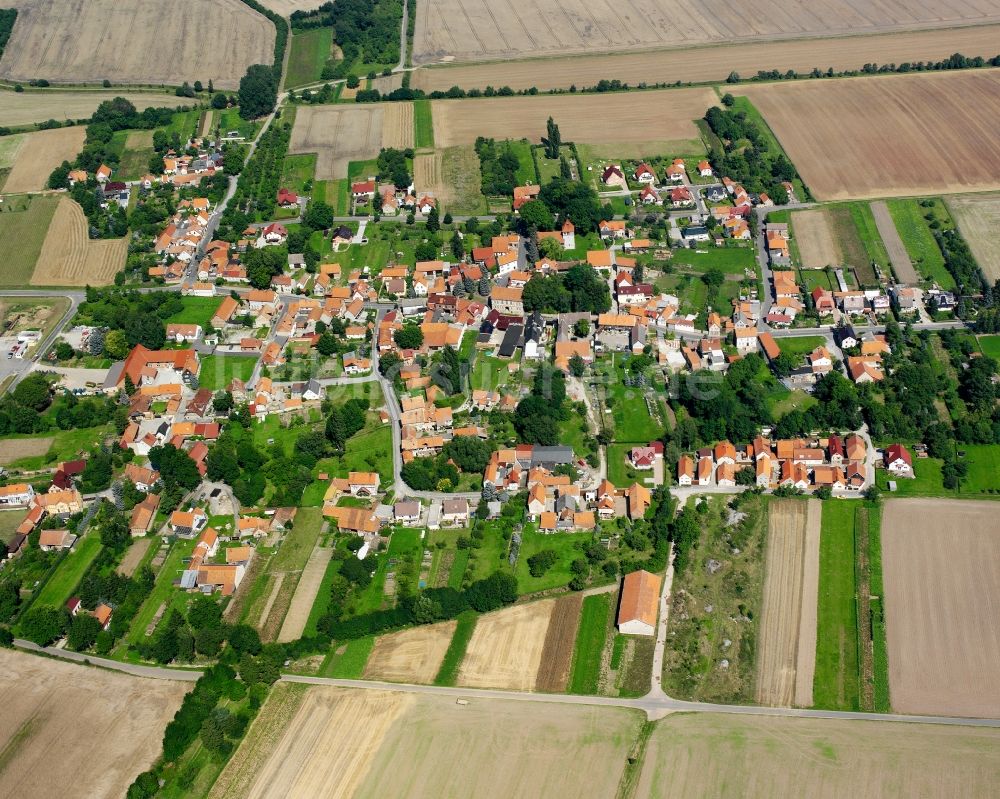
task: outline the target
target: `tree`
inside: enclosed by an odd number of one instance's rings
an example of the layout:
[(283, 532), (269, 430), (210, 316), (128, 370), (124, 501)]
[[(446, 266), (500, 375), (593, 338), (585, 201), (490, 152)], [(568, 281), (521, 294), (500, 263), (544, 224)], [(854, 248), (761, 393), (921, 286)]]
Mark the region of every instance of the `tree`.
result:
[(462, 471), (468, 473), (482, 473), (487, 466), (494, 447), (488, 442), (473, 436), (457, 436), (445, 444), (443, 451), (446, 456), (457, 464)]
[(50, 386), (46, 377), (42, 373), (34, 372), (25, 377), (14, 389), (12, 395), (15, 402), (22, 406), (39, 412), (45, 410), (51, 402)]
[(578, 337), (583, 338), (589, 335), (590, 321), (585, 318), (580, 318), (574, 325), (574, 334)]
[(582, 357), (578, 354), (574, 354), (569, 361), (569, 372), (575, 377), (582, 377), (585, 372), (586, 365)]
[(546, 124), (546, 136), (541, 139), (546, 158), (552, 160), (560, 158), (561, 136), (558, 125), (554, 121), (552, 117), (549, 117)]
[(465, 257), (465, 249), (463, 239), (457, 230), (455, 230), (450, 241), (452, 254), (458, 261)]
[(423, 342), (423, 334), (419, 326), (412, 323), (408, 323), (401, 328), (395, 331), (393, 336), (395, 344), (402, 349), (419, 349)]
[(95, 642), (98, 634), (102, 631), (101, 625), (97, 618), (88, 613), (80, 613), (72, 618), (67, 639), (67, 644), (71, 650), (81, 651), (91, 648)]
[(23, 637), (40, 646), (47, 646), (64, 634), (67, 625), (68, 615), (64, 610), (48, 607), (32, 607), (20, 621), (20, 629)]
[(240, 653), (247, 653), (253, 655), (259, 654), (262, 646), (259, 635), (256, 629), (246, 624), (237, 624), (230, 630), (228, 638), (229, 644), (234, 650)]
[(539, 200), (532, 200), (522, 205), (518, 212), (518, 216), (522, 226), (522, 229), (526, 231), (532, 228), (542, 231), (547, 231), (552, 230), (554, 223), (554, 217), (551, 211), (545, 203)]
[(218, 414), (229, 414), (233, 409), (235, 405), (232, 393), (226, 391), (218, 391), (213, 397), (213, 410)]
[(435, 233), (439, 231), (441, 226), (440, 223), (439, 212), (435, 204), (431, 209), (427, 216), (426, 225), (427, 232)]
[(337, 350), (337, 340), (330, 331), (325, 331), (319, 338), (316, 345), (317, 351), (323, 356), (328, 357), (334, 354)]
[(105, 355), (113, 360), (123, 360), (128, 354), (130, 349), (123, 330), (110, 330), (106, 336), (104, 342), (104, 351)]
[(532, 576), (537, 578), (543, 576), (555, 563), (558, 557), (554, 549), (544, 549), (534, 555), (530, 556), (527, 560), (529, 571)]
[(238, 94), (240, 109), (240, 116), (244, 119), (254, 119), (265, 116), (274, 110), (277, 100), (277, 85), (272, 68), (265, 65), (256, 64), (250, 66), (241, 80)]
[(327, 203), (320, 201), (313, 201), (309, 203), (306, 213), (303, 218), (303, 224), (308, 227), (314, 230), (325, 230), (333, 226), (334, 222), (334, 209)]
[(222, 110), (228, 106), (228, 100), (225, 94), (221, 92), (218, 92), (213, 95), (211, 103), (213, 109)]

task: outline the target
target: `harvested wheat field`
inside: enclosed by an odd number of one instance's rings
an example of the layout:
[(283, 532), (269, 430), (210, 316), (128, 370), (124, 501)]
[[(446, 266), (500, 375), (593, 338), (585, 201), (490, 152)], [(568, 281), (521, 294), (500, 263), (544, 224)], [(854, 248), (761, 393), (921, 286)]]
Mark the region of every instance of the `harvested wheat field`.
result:
[(315, 178), (321, 180), (347, 178), (349, 161), (374, 159), (383, 145), (383, 105), (367, 105), (363, 107), (353, 106), (311, 106), (299, 108), (295, 120), (289, 150), (291, 154), (314, 153), (318, 154)]
[(622, 0), (616, 3), (593, 3), (586, 0), (539, 0), (531, 4), (492, 3), (487, 0), (440, 0), (418, 4), (413, 51), (414, 65), (443, 60), (513, 59), (528, 56), (690, 45), (698, 43), (800, 38), (924, 28), (940, 28), (959, 24), (1000, 22), (1000, 6), (993, 0), (955, 0), (946, 7), (923, 0), (870, 0), (862, 6), (843, 0), (833, 0), (827, 3), (789, 6), (779, 0), (763, 0), (750, 6), (710, 0), (695, 4), (666, 3), (661, 0)]
[(819, 540), (822, 504), (819, 500), (772, 500), (769, 506), (769, 522), (765, 580), (760, 628), (757, 646), (756, 702), (774, 706), (811, 706), (817, 631), (817, 599), (819, 572)]
[(842, 252), (837, 243), (826, 212), (820, 208), (813, 210), (793, 212), (790, 216), (793, 234), (800, 254), (801, 264), (804, 268), (811, 268), (821, 269), (831, 265), (839, 265), (842, 261)]
[(947, 200), (948, 207), (958, 224), (961, 232), (971, 249), (987, 280), (991, 284), (1000, 279), (1000, 239), (997, 235), (997, 231), (1000, 227), (1000, 194), (994, 194), (964, 197), (952, 197)]
[[(238, 0), (163, 0), (154, 4), (143, 0), (13, 0), (13, 6), (20, 9), (13, 31), (0, 63), (0, 76), (10, 81), (38, 78), (67, 83), (99, 83), (106, 78), (116, 83), (179, 85), (185, 81), (213, 79), (216, 88), (235, 89), (249, 65), (273, 63), (275, 24)], [(194, 25), (177, 24), (177, 20), (198, 20)]]
[[(391, 692), (313, 687), (308, 690), (295, 715), (273, 745), (263, 747), (256, 762), (256, 774), (248, 788), (237, 793), (213, 794), (253, 799), (284, 797), (355, 797), (363, 779), (376, 762), (385, 765), (387, 761), (375, 759), (383, 742), (393, 728), (398, 728), (415, 699), (412, 695)], [(233, 760), (239, 760), (242, 753), (237, 753)]]
[(892, 268), (898, 281), (902, 283), (915, 286), (919, 284), (920, 280), (900, 236), (886, 204), (883, 200), (870, 203), (873, 217), (880, 236), (886, 248)]
[(552, 57), (500, 62), (460, 64), (420, 68), (413, 73), (412, 86), (428, 92), (459, 86), (465, 89), (506, 86), (519, 90), (535, 87), (541, 90), (593, 86), (603, 79), (617, 79), (632, 85), (647, 83), (724, 81), (737, 64), (741, 73), (747, 75), (763, 70), (810, 72), (814, 68), (841, 70), (860, 69), (865, 63), (896, 63), (944, 59), (955, 52), (993, 57), (1000, 39), (1000, 28), (994, 25), (949, 29), (945, 35), (938, 31), (899, 32), (830, 38), (708, 45), (663, 50)]
[(376, 763), (389, 766), (370, 768), (353, 796), (362, 799), (405, 796), (409, 799), (439, 799), (443, 797), (507, 797), (515, 799), (542, 797), (614, 797), (632, 744), (638, 735), (644, 716), (626, 709), (469, 698), (469, 705), (459, 706), (452, 697), (419, 696), (390, 730), (376, 756)]
[(896, 712), (1000, 718), (1000, 686), (996, 679), (996, 667), (1000, 660), (1000, 530), (996, 503), (937, 499), (887, 500), (882, 521), (883, 570), (891, 703)]
[(549, 599), (525, 604), (483, 615), (479, 618), (460, 668), (457, 685), (481, 688), (498, 688), (525, 691), (534, 691), (550, 619), (556, 600)]
[(0, 465), (5, 466), (24, 458), (44, 456), (48, 452), (54, 441), (54, 437), (43, 437), (39, 438), (24, 438), (4, 439), (2, 448), (0, 448)]
[(288, 609), (277, 637), (277, 642), (287, 642), (296, 640), (302, 636), (314, 603), (333, 552), (332, 548), (316, 546), (310, 555), (297, 584)]
[(379, 637), (376, 641), (367, 662), (364, 673), (364, 679), (383, 680), (407, 683), (432, 683), (438, 672), (457, 625), (454, 620), (438, 624), (426, 625)]
[(73, 161), (82, 148), (86, 132), (84, 126), (75, 126), (31, 133), (20, 147), (10, 172), (4, 185), (4, 192), (11, 193), (40, 191), (45, 188), (51, 172), (64, 161)]
[(87, 221), (80, 206), (72, 200), (62, 197), (57, 207), (31, 280), (31, 285), (80, 286), (99, 286), (112, 284), (115, 274), (124, 267), (127, 253), (127, 239), (89, 240)]
[(419, 191), (431, 193), (442, 202), (451, 197), (448, 185), (442, 180), (443, 160), (443, 153), (439, 151), (416, 153), (413, 163), (414, 177), (414, 182)]
[(995, 145), (995, 122), (1000, 111), (1000, 69), (764, 84), (738, 88), (758, 107), (813, 194), (823, 200), (949, 193), (1000, 188), (1000, 150)]
[(400, 149), (412, 148), (414, 144), (414, 110), (413, 103), (396, 102), (387, 104), (383, 109), (382, 146)]
[(286, 18), (296, 11), (310, 11), (319, 7), (323, 3), (319, 0), (260, 0), (262, 5)]
[[(625, 157), (638, 145), (656, 142), (691, 142), (700, 139), (694, 121), (703, 117), (708, 108), (717, 103), (717, 96), (708, 88), (650, 91), (640, 95), (626, 93), (535, 97), (482, 98), (432, 101), (434, 140), (438, 147), (473, 143), (478, 136), (518, 139), (524, 137), (537, 141), (544, 134), (547, 117), (552, 116), (559, 126), (564, 141), (598, 144), (612, 141), (625, 146), (615, 150)], [(608, 120), (618, 120), (622, 123), (609, 128)]]
[(544, 643), (535, 686), (536, 690), (545, 692), (558, 693), (565, 691), (569, 677), (579, 624), (583, 597), (581, 593), (575, 593), (557, 599), (551, 615)]
[(76, 796), (121, 798), (137, 774), (151, 766), (161, 751), (162, 733), (191, 684), (134, 677), (0, 648), (0, 670), (5, 675), (0, 691), (0, 795), (10, 797)]
[(674, 715), (658, 722), (649, 740), (635, 796), (662, 799), (738, 796), (742, 799), (771, 799), (775, 797), (851, 797), (855, 799), (937, 799), (941, 797), (985, 798), (995, 796), (1000, 773), (1000, 730), (881, 722), (702, 714)]
[(174, 107), (183, 104), (184, 100), (172, 94), (161, 94), (152, 92), (104, 91), (86, 91), (73, 92), (45, 90), (20, 93), (4, 92), (3, 97), (4, 101), (0, 108), (0, 126), (18, 126), (55, 119), (59, 121), (88, 119), (100, 103), (118, 97), (125, 97), (140, 111), (148, 107)]

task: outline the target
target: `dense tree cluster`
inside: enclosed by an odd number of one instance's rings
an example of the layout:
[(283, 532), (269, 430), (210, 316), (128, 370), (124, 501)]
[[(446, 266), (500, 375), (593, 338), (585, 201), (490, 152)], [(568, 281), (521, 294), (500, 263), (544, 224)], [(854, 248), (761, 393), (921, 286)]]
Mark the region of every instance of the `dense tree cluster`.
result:
[(284, 161), (291, 135), (291, 125), (276, 119), (259, 140), (253, 156), (241, 173), (234, 196), (223, 213), (217, 237), (233, 243), (241, 237), (248, 224), (273, 217)]
[(493, 138), (477, 137), (475, 144), (475, 150), (480, 160), (481, 182), (482, 193), (488, 196), (512, 195), (514, 187), (518, 185), (517, 174), (520, 165), (519, 160), (509, 141), (496, 142)]
[(549, 446), (559, 444), (559, 423), (569, 417), (565, 405), (566, 396), (565, 379), (562, 372), (547, 364), (542, 364), (536, 372), (531, 393), (518, 404), (514, 417), (514, 425), (521, 442)]
[(712, 164), (718, 174), (727, 175), (743, 185), (750, 192), (757, 193), (766, 192), (776, 204), (784, 204), (787, 200), (787, 195), (780, 185), (783, 181), (793, 181), (797, 175), (794, 166), (782, 153), (775, 154), (769, 151), (766, 133), (744, 111), (733, 108), (720, 108), (713, 106), (705, 115), (706, 122), (723, 143), (723, 152), (713, 152), (711, 156)]
[(589, 185), (560, 176), (552, 179), (542, 187), (539, 199), (557, 218), (556, 225), (560, 226), (567, 218), (573, 223), (578, 234), (583, 235), (597, 230), (600, 221), (614, 218), (614, 210), (609, 206), (600, 206), (597, 192)]
[(602, 280), (594, 269), (586, 264), (576, 264), (565, 272), (546, 276), (536, 273), (523, 288), (522, 299), (526, 311), (536, 310), (547, 313), (579, 312), (606, 313), (611, 307), (610, 293), (606, 281)]

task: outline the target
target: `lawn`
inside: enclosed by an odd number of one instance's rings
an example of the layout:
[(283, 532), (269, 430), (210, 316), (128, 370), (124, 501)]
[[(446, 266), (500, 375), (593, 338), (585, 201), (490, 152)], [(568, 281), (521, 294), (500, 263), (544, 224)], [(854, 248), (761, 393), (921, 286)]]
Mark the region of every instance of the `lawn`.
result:
[(931, 210), (920, 207), (918, 199), (896, 199), (887, 201), (888, 207), (899, 234), (916, 269), (923, 277), (933, 279), (945, 289), (955, 288), (955, 281), (944, 265), (944, 258), (923, 215)]
[(305, 566), (318, 540), (323, 520), (321, 512), (318, 508), (299, 508), (291, 531), (287, 532), (277, 552), (270, 560), (267, 571), (272, 573), (301, 571)]
[(0, 542), (7, 544), (16, 533), (17, 529), (25, 516), (25, 510), (12, 510), (8, 511), (0, 511)]
[(308, 617), (303, 633), (303, 637), (309, 637), (316, 634), (318, 620), (326, 614), (331, 598), (330, 589), (333, 579), (339, 572), (341, 561), (331, 559), (327, 566), (325, 573)]
[(606, 639), (612, 594), (602, 593), (584, 598), (574, 651), (570, 675), (567, 689), (569, 693), (580, 694), (597, 694), (601, 668), (601, 661)]
[(291, 88), (321, 81), (323, 68), (331, 56), (334, 32), (332, 27), (321, 27), (299, 33), (294, 33), (291, 42), (285, 86)]
[[(591, 533), (561, 533), (549, 535), (538, 533), (533, 524), (526, 524), (522, 533), (522, 542), (515, 570), (518, 581), (518, 593), (523, 594), (552, 589), (568, 585), (573, 576), (569, 566), (573, 560), (582, 557), (581, 546), (591, 541), (593, 537)], [(547, 548), (556, 551), (557, 560), (554, 565), (540, 577), (531, 576), (528, 564), (529, 557)]]
[(235, 378), (245, 381), (251, 377), (258, 359), (253, 356), (231, 356), (211, 355), (202, 359), (199, 375), (200, 386), (215, 391), (224, 389)]
[(824, 336), (804, 336), (781, 338), (778, 341), (780, 349), (797, 358), (803, 357), (818, 347), (826, 345), (826, 340)]
[(776, 393), (768, 397), (768, 404), (773, 416), (778, 419), (794, 410), (806, 410), (816, 404), (817, 400), (810, 394), (800, 389), (796, 389), (782, 394)]
[(0, 215), (0, 249), (5, 255), (0, 285), (8, 286), (25, 286), (29, 284), (47, 232), (59, 199), (52, 196), (11, 198), (5, 203), (6, 208)]
[(687, 265), (693, 270), (701, 272), (707, 272), (713, 269), (719, 269), (727, 274), (736, 275), (742, 278), (745, 269), (755, 269), (754, 251), (751, 247), (734, 245), (725, 247), (708, 246), (703, 250), (697, 250), (684, 248), (673, 251), (672, 264), (677, 265)]
[(474, 611), (468, 610), (458, 615), (456, 619), (457, 625), (453, 636), (434, 681), (434, 685), (449, 686), (454, 685), (469, 642), (475, 629), (478, 617)]
[[(606, 449), (607, 465), (607, 477), (616, 487), (626, 487), (641, 479), (640, 473), (635, 471), (626, 459), (633, 445), (613, 443), (608, 445)], [(651, 475), (651, 472), (646, 472), (645, 475)]]
[(534, 164), (531, 153), (531, 145), (525, 140), (510, 141), (511, 148), (513, 152), (517, 157), (519, 162), (519, 166), (516, 176), (518, 185), (535, 184), (537, 180)]
[(375, 636), (367, 637), (351, 640), (341, 644), (334, 642), (332, 649), (320, 668), (318, 676), (341, 679), (360, 679), (375, 642)]
[(621, 381), (622, 373), (618, 370), (617, 379), (607, 387), (606, 405), (612, 411), (611, 415), (614, 425), (614, 441), (621, 443), (636, 443), (645, 444), (660, 437), (663, 433), (662, 425), (650, 415), (644, 389), (625, 386)]
[(914, 468), (914, 479), (896, 478), (891, 478), (885, 470), (879, 468), (876, 473), (876, 483), (884, 491), (888, 491), (888, 483), (889, 479), (895, 479), (897, 489), (891, 496), (903, 497), (924, 496), (955, 497), (958, 492), (943, 488), (942, 466), (944, 462), (940, 459), (928, 458), (924, 459), (915, 459)]
[(179, 579), (187, 561), (191, 556), (195, 545), (195, 539), (175, 539), (158, 573), (154, 587), (133, 620), (128, 636), (128, 643), (137, 644), (145, 639), (145, 631), (161, 605), (170, 602), (178, 591), (173, 584), (174, 580)]
[(314, 178), (317, 156), (314, 152), (310, 154), (286, 155), (283, 164), (282, 175), (280, 181), (280, 186), (294, 191), (298, 193), (308, 193), (306, 183), (311, 184)]
[(196, 324), (201, 326), (203, 330), (207, 329), (213, 316), (219, 307), (221, 300), (216, 297), (181, 296), (181, 301), (184, 306), (182, 310), (172, 315), (164, 321), (168, 324), (172, 323), (187, 324)]
[(116, 179), (126, 181), (137, 180), (149, 172), (150, 161), (155, 152), (152, 146), (152, 131), (135, 131), (123, 130), (115, 133), (112, 139), (111, 146), (118, 153), (120, 160), (115, 172)]
[[(975, 445), (959, 444), (959, 452), (965, 452), (963, 460), (968, 466), (967, 476), (960, 481), (960, 494), (979, 494), (997, 491), (1000, 487), (1000, 445)], [(915, 461), (915, 467), (922, 466), (923, 460)]]
[(216, 112), (216, 124), (223, 135), (233, 132), (243, 136), (247, 140), (253, 139), (261, 123), (250, 120), (244, 120), (239, 114), (239, 108), (232, 108)]
[(986, 335), (978, 338), (979, 347), (985, 356), (995, 359), (1000, 360), (1000, 335)]
[(508, 382), (510, 378), (508, 367), (509, 361), (485, 355), (478, 354), (470, 376), (470, 382), (473, 390), (497, 390)]
[(574, 412), (564, 421), (560, 422), (559, 442), (564, 445), (571, 446), (577, 457), (584, 458), (590, 451), (587, 442), (593, 438), (589, 428), (589, 424), (585, 416), (579, 416)]
[(49, 580), (44, 585), (33, 605), (61, 608), (72, 595), (86, 571), (96, 558), (102, 547), (100, 536), (96, 531), (85, 536), (76, 543), (73, 550), (65, 553)]
[(0, 446), (4, 442), (14, 442), (26, 440), (53, 438), (48, 450), (44, 455), (27, 456), (9, 463), (8, 468), (28, 470), (38, 470), (49, 464), (65, 460), (72, 460), (100, 444), (104, 438), (111, 430), (110, 426), (95, 427), (61, 431), (52, 431), (24, 436), (19, 436), (0, 439)]
[(416, 148), (430, 148), (434, 146), (433, 124), (431, 102), (427, 99), (414, 100), (414, 142)]
[(888, 254), (876, 224), (870, 204), (866, 203), (853, 203), (849, 205), (852, 218), (870, 261), (875, 261), (883, 272), (887, 272), (889, 265)]
[(823, 503), (820, 545), (820, 561), (817, 624), (817, 644), (813, 694), (815, 707), (842, 710), (858, 710), (860, 701), (857, 603), (857, 589), (855, 563), (855, 503), (842, 500), (830, 500)]

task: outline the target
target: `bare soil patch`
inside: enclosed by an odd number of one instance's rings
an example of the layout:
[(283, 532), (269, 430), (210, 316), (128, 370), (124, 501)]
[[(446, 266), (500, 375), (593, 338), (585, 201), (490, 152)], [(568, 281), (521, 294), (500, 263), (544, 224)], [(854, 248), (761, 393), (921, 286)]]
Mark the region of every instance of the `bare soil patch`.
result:
[(44, 189), (51, 172), (65, 160), (72, 161), (82, 149), (86, 131), (82, 126), (32, 132), (20, 149), (16, 159), (4, 185), (4, 192), (11, 193), (40, 191)]
[[(271, 64), (276, 30), (269, 20), (238, 0), (163, 0), (154, 4), (140, 0), (13, 0), (19, 14), (9, 42), (0, 61), (0, 76), (8, 80), (47, 79), (54, 82), (99, 83), (105, 79), (118, 83), (179, 85), (183, 82), (211, 78), (217, 88), (234, 89), (250, 64)], [(197, 20), (197, 24), (183, 24), (188, 20)]]
[(383, 146), (401, 149), (412, 148), (414, 144), (414, 108), (412, 103), (395, 102), (385, 106), (383, 122)]
[(549, 599), (517, 606), (481, 616), (473, 633), (460, 669), (457, 684), (469, 687), (496, 688), (526, 691), (534, 690), (551, 615), (556, 601)]
[(996, 522), (996, 507), (994, 503), (935, 499), (890, 500), (885, 503), (882, 527), (883, 565), (891, 703), (897, 712), (989, 717), (1000, 717), (1000, 689), (995, 678), (996, 665), (1000, 660), (1000, 530)]
[(995, 147), (994, 124), (1000, 109), (1000, 69), (932, 73), (746, 86), (738, 88), (759, 108), (813, 194), (820, 200), (879, 198), (889, 196), (952, 193), (1000, 188), (1000, 151)]
[(0, 666), (5, 678), (0, 689), (0, 701), (4, 709), (0, 719), (0, 796), (53, 796), (122, 797), (137, 774), (150, 766), (161, 751), (162, 731), (177, 709), (190, 684), (165, 680), (152, 680), (81, 666), (0, 648)]
[(842, 253), (835, 239), (825, 211), (821, 209), (807, 210), (791, 213), (792, 230), (798, 247), (802, 267), (821, 269), (831, 265), (841, 264)]
[(350, 797), (355, 795), (359, 786), (373, 764), (384, 739), (415, 701), (412, 695), (388, 692), (316, 687), (309, 689), (296, 714), (262, 766), (258, 761), (258, 771), (250, 787), (242, 796), (251, 799), (286, 796), (317, 797)]
[(819, 552), (820, 501), (775, 500), (770, 503), (766, 569), (757, 662), (756, 701), (765, 705), (786, 706), (793, 704), (811, 705), (815, 650)]
[(367, 662), (364, 673), (365, 679), (383, 680), (410, 683), (431, 683), (438, 672), (457, 625), (454, 620), (438, 624), (426, 625), (383, 636), (377, 639)]
[(995, 194), (949, 198), (947, 203), (986, 278), (991, 284), (1000, 279), (1000, 238), (996, 234), (1000, 227), (1000, 194)]
[[(698, 140), (699, 136), (694, 120), (701, 118), (709, 107), (717, 103), (717, 96), (707, 87), (647, 92), (639, 95), (629, 93), (532, 97), (481, 98), (432, 101), (435, 144), (440, 147), (473, 143), (478, 136), (518, 139), (524, 137), (537, 141), (544, 134), (547, 117), (551, 116), (559, 123), (563, 140), (597, 144), (610, 142), (633, 146), (623, 148), (629, 150), (655, 142), (688, 142)], [(628, 119), (628, 124), (609, 125), (609, 120)]]
[(465, 61), (518, 58), (524, 56), (692, 45), (698, 43), (800, 38), (924, 28), (938, 28), (958, 24), (1000, 22), (1000, 8), (994, 3), (957, 0), (945, 7), (920, 0), (901, 4), (890, 0), (872, 0), (861, 7), (844, 0), (833, 0), (820, 6), (788, 6), (777, 0), (764, 0), (750, 7), (710, 0), (695, 5), (631, 0), (611, 4), (572, 0), (538, 0), (532, 4), (497, 3), (486, 0), (443, 0), (418, 4), (412, 62), (420, 64), (446, 59)]
[(538, 691), (558, 693), (565, 691), (569, 676), (580, 618), (583, 595), (576, 593), (556, 599), (544, 643), (535, 686)]
[(53, 437), (5, 439), (0, 450), (0, 465), (6, 465), (24, 458), (41, 456), (46, 454), (54, 441)]
[(55, 91), (27, 91), (22, 93), (3, 92), (3, 102), (0, 106), (0, 125), (9, 126), (25, 125), (55, 119), (59, 121), (85, 119), (90, 117), (100, 103), (121, 96), (129, 100), (141, 111), (148, 107), (176, 107), (184, 102), (172, 94), (160, 94), (152, 92), (104, 91), (81, 91), (77, 92)]
[(398, 72), (387, 76), (380, 75), (372, 81), (372, 87), (384, 95), (402, 87), (403, 73)]
[(366, 106), (362, 107), (348, 106), (311, 106), (298, 109), (292, 133), (289, 151), (294, 154), (317, 153), (316, 179), (323, 180), (347, 178), (349, 161), (374, 159), (383, 145), (383, 105)]
[(506, 86), (519, 90), (535, 87), (541, 90), (593, 86), (603, 79), (617, 79), (632, 85), (643, 83), (723, 81), (737, 65), (742, 74), (749, 75), (761, 70), (809, 72), (815, 67), (843, 70), (859, 69), (866, 63), (896, 63), (944, 59), (956, 52), (972, 55), (993, 56), (1000, 33), (1000, 26), (986, 26), (949, 29), (946, 35), (932, 30), (829, 38), (707, 45), (669, 49), (526, 59), (499, 62), (459, 64), (418, 69), (412, 76), (412, 86), (430, 92), (436, 90), (445, 91), (456, 85), (465, 89)]
[(332, 555), (332, 548), (316, 547), (311, 554), (296, 586), (288, 611), (285, 616), (277, 638), (278, 642), (286, 642), (298, 639), (302, 635)]
[(469, 698), (469, 705), (459, 705), (450, 697), (418, 696), (408, 711), (401, 715), (383, 740), (376, 762), (387, 766), (371, 768), (357, 787), (356, 799), (376, 799), (405, 796), (409, 799), (438, 799), (442, 797), (510, 797), (516, 799), (543, 797), (614, 797), (632, 744), (638, 735), (643, 716), (624, 709)]
[(691, 714), (672, 716), (657, 723), (647, 747), (636, 796), (665, 799), (738, 795), (747, 799), (800, 796), (849, 797), (856, 799), (934, 799), (942, 796), (993, 797), (1000, 774), (1000, 760), (996, 756), (1000, 731), (991, 729), (861, 721)]
[(871, 209), (880, 236), (886, 248), (892, 267), (897, 279), (901, 282), (915, 286), (919, 284), (919, 278), (896, 228), (888, 209), (887, 204), (883, 201), (871, 202)]
[(153, 538), (142, 538), (132, 542), (117, 569), (118, 573), (128, 577), (134, 574), (153, 541)]
[(115, 274), (124, 267), (127, 251), (127, 239), (92, 240), (88, 238), (88, 224), (81, 208), (75, 201), (62, 197), (59, 202), (43, 246), (31, 280), (31, 285), (84, 286), (100, 286), (112, 283)]

